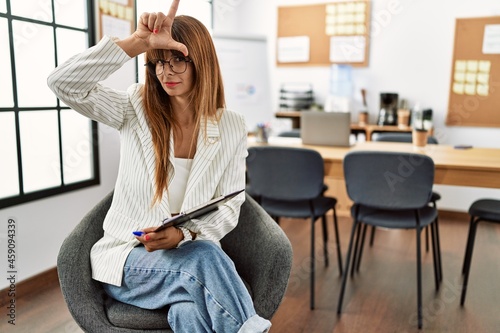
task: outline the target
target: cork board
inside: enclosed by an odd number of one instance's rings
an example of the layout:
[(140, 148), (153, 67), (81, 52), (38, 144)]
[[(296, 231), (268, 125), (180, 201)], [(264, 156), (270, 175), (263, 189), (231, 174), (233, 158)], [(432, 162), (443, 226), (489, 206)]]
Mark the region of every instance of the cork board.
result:
[(136, 28), (136, 17), (135, 0), (98, 0), (98, 15), (99, 39), (106, 35), (122, 39), (128, 36), (134, 32)]
[(500, 127), (500, 16), (494, 17), (456, 19), (454, 45), (447, 117), (446, 124), (452, 126), (495, 127)]
[[(324, 66), (332, 64), (347, 64), (357, 67), (368, 67), (370, 20), (370, 1), (357, 0), (308, 5), (278, 7), (278, 20), (276, 57), (278, 66)], [(299, 41), (295, 44), (290, 44), (289, 49), (300, 48), (304, 56), (296, 55), (300, 60), (296, 61), (291, 57), (284, 60), (282, 54), (285, 48), (281, 42), (295, 39)]]

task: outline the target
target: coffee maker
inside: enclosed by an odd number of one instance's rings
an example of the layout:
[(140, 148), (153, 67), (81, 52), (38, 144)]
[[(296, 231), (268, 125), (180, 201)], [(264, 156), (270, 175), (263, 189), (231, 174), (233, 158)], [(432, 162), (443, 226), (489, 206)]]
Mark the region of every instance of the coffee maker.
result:
[(380, 106), (379, 115), (377, 123), (379, 125), (396, 125), (397, 123), (398, 93), (380, 93)]

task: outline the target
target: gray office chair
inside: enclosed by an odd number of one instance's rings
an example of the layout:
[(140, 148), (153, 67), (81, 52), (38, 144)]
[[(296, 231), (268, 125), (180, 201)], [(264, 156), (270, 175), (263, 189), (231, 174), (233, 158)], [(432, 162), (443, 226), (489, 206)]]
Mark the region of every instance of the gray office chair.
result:
[[(384, 133), (378, 133), (374, 140), (380, 142), (395, 142), (412, 143), (412, 133), (402, 132), (386, 132)], [(431, 196), (430, 203), (436, 206), (436, 202), (441, 199), (441, 195), (437, 192), (433, 191)], [(438, 140), (433, 136), (428, 136), (427, 144), (438, 144)], [(429, 232), (428, 228), (425, 229), (426, 245), (426, 251), (430, 250), (429, 249)], [(375, 231), (376, 229), (372, 227), (371, 231), (370, 242), (370, 246), (373, 246)], [(365, 228), (364, 232), (366, 232)]]
[[(64, 241), (58, 256), (57, 266), (62, 293), (70, 312), (77, 323), (84, 331), (96, 333), (107, 332), (125, 333), (130, 332), (171, 333), (166, 317), (168, 309), (151, 311), (142, 309), (116, 301), (106, 295), (100, 283), (92, 279), (89, 255), (92, 245), (103, 236), (102, 223), (111, 203), (112, 193), (107, 196), (89, 212)], [(240, 275), (245, 282), (251, 293), (257, 313), (265, 318), (270, 319), (276, 311), (284, 296), (290, 274), (292, 262), (292, 250), (289, 240), (281, 229), (253, 199), (247, 195), (241, 209), (239, 222), (236, 228), (222, 239), (222, 247), (233, 260)]]
[[(281, 137), (300, 138), (301, 136), (300, 128), (295, 128), (288, 131), (284, 131), (280, 133), (276, 136)], [(246, 192), (250, 194), (253, 198), (259, 202), (260, 198), (256, 195), (254, 190), (252, 189), (251, 184), (248, 183), (246, 188)], [(323, 193), (324, 193), (328, 190), (328, 186), (327, 184), (323, 184)]]
[[(349, 197), (353, 202), (352, 214), (353, 222), (340, 293), (338, 303), (338, 315), (341, 311), (351, 257), (355, 241), (355, 236), (358, 225), (363, 224), (391, 229), (416, 229), (417, 282), (417, 296), (418, 328), (422, 328), (423, 316), (422, 311), (421, 246), (420, 241), (421, 231), (427, 226), (435, 223), (438, 217), (436, 207), (427, 204), (431, 196), (434, 177), (434, 164), (431, 158), (425, 155), (418, 154), (376, 151), (353, 151), (346, 154), (343, 161), (343, 168), (347, 192)], [(439, 247), (433, 247), (433, 257), (436, 288), (438, 290), (441, 279), (437, 265), (440, 256)], [(400, 166), (406, 163), (414, 166), (411, 172), (404, 172), (405, 169)], [(431, 228), (432, 238), (436, 237), (439, 244), (438, 236), (433, 228)]]
[(315, 250), (315, 223), (321, 216), (322, 220), (325, 266), (329, 264), (327, 247), (328, 231), (326, 220), (326, 214), (332, 209), (333, 215), (339, 271), (342, 274), (342, 259), (336, 211), (336, 198), (323, 195), (324, 185), (324, 164), (323, 159), (317, 151), (310, 149), (272, 146), (262, 146), (248, 148), (249, 154), (247, 158), (247, 170), (249, 181), (254, 192), (260, 199), (261, 206), (272, 216), (276, 219), (283, 217), (299, 219), (310, 219), (311, 225), (311, 254), (310, 287), (310, 307), (314, 310)]
[[(292, 129), (288, 131), (284, 131), (278, 134), (277, 136), (279, 137), (283, 137), (300, 138), (301, 133), (300, 132), (300, 128), (295, 128), (297, 129)], [(250, 194), (257, 202), (260, 202), (260, 198), (256, 193), (249, 182), (247, 182), (246, 189), (245, 188), (246, 193)], [(322, 193), (324, 194), (328, 189), (328, 185), (324, 182)], [(279, 222), (279, 219), (277, 219), (277, 222)], [(247, 178), (248, 180), (248, 175)]]
[(462, 271), (464, 277), (461, 298), (461, 305), (463, 306), (465, 301), (468, 283), (473, 250), (477, 227), (480, 221), (495, 223), (500, 223), (500, 200), (494, 199), (479, 199), (472, 203), (468, 211), (470, 217), (470, 224)]

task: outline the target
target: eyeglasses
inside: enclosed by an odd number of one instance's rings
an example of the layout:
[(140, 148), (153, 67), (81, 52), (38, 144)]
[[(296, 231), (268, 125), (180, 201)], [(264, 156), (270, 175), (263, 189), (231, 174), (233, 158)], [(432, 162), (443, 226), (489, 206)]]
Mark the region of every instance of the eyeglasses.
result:
[(174, 56), (167, 60), (161, 59), (157, 59), (147, 62), (145, 65), (150, 73), (157, 76), (164, 74), (164, 68), (165, 64), (168, 64), (173, 73), (180, 74), (185, 72), (187, 68), (187, 63), (192, 61), (191, 59), (181, 56)]

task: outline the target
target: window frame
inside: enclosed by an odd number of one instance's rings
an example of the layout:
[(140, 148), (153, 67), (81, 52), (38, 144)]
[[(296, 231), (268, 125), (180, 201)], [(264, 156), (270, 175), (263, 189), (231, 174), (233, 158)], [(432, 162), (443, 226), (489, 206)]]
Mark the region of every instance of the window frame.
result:
[[(87, 34), (88, 47), (92, 46), (96, 44), (96, 29), (94, 13), (95, 9), (95, 5), (94, 0), (85, 0), (87, 5), (87, 28), (82, 28), (58, 24), (56, 19), (55, 2), (58, 0), (51, 0), (50, 4), (52, 15), (52, 21), (48, 22), (20, 16), (12, 15), (11, 6), (11, 2), (16, 0), (6, 0), (6, 13), (0, 13), (0, 18), (7, 20), (7, 26), (9, 34), (9, 51), (11, 62), (11, 72), (13, 103), (13, 107), (0, 107), (0, 113), (5, 112), (13, 112), (15, 124), (18, 178), (19, 193), (16, 195), (0, 198), (0, 209), (17, 205), (92, 186), (100, 184), (99, 151), (98, 128), (97, 122), (90, 121), (89, 141), (91, 148), (90, 158), (92, 158), (91, 171), (91, 176), (85, 180), (65, 184), (64, 177), (64, 167), (62, 133), (62, 125), (61, 112), (65, 110), (71, 110), (70, 107), (61, 105), (59, 98), (55, 105), (40, 107), (19, 107), (18, 97), (13, 23), (15, 21), (31, 23), (47, 26), (52, 28), (53, 39), (55, 48), (54, 53), (54, 63), (56, 68), (59, 64), (58, 57), (58, 41), (56, 31), (58, 29), (66, 29), (79, 31)], [(24, 190), (22, 153), (20, 119), (20, 113), (26, 111), (32, 112), (43, 111), (57, 111), (59, 165), (60, 167), (60, 185), (46, 188), (26, 193)]]

